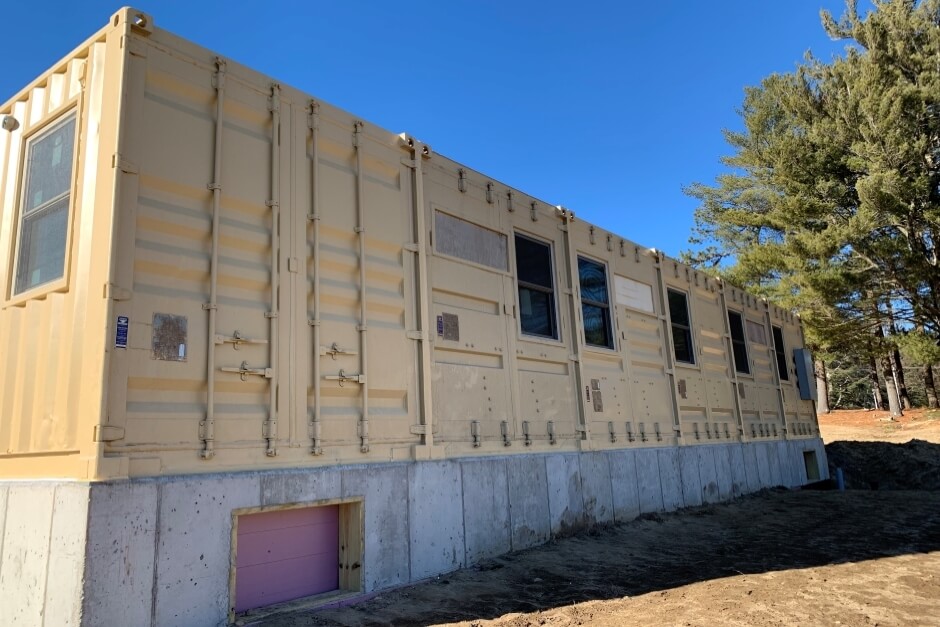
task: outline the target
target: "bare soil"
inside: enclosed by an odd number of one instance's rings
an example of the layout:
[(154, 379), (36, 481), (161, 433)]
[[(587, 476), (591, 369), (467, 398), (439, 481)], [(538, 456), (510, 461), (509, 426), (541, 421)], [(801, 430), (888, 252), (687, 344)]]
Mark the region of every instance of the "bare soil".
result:
[(940, 412), (910, 412), (898, 422), (883, 421), (886, 412), (835, 412), (821, 417), (820, 426), (832, 464), (842, 467), (849, 491), (769, 490), (725, 504), (686, 509), (672, 514), (647, 515), (633, 522), (597, 530), (498, 558), (421, 584), (394, 590), (352, 605), (314, 610), (298, 608), (248, 624), (288, 627), (319, 625), (444, 625), (512, 627), (586, 625), (702, 625), (940, 625)]

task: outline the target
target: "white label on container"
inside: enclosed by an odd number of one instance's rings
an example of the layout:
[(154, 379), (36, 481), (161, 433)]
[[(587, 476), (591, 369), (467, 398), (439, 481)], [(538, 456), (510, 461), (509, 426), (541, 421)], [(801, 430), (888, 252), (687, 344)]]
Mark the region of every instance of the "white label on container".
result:
[(652, 286), (621, 276), (615, 276), (615, 281), (616, 299), (618, 304), (650, 313), (654, 313), (653, 297)]

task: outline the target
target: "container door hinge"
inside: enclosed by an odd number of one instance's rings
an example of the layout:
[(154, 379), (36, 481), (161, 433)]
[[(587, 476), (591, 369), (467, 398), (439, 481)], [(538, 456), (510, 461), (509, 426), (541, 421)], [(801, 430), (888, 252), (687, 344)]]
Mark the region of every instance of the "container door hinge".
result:
[(408, 331), (405, 336), (409, 339), (421, 341), (426, 341), (426, 336), (424, 332), (420, 331)]
[(114, 153), (112, 156), (112, 168), (116, 168), (125, 173), (134, 175), (139, 174), (139, 170), (137, 166), (118, 153)]
[(580, 357), (577, 355), (569, 355), (569, 361), (576, 362), (580, 362)]
[(95, 425), (94, 432), (93, 441), (98, 442), (110, 442), (124, 439), (125, 428), (111, 425)]
[(111, 283), (105, 283), (103, 290), (103, 297), (110, 300), (119, 301), (130, 300), (132, 296), (132, 291), (127, 289), (116, 286)]
[(415, 169), (417, 167), (416, 160), (405, 157), (401, 158), (401, 164), (411, 169)]
[(320, 356), (330, 355), (335, 360), (337, 355), (357, 355), (358, 353), (354, 350), (341, 347), (335, 342), (328, 347), (326, 346), (320, 346), (319, 351)]
[(215, 335), (215, 344), (232, 343), (234, 349), (238, 350), (240, 345), (245, 344), (268, 344), (268, 340), (244, 337), (237, 329), (232, 336)]
[(250, 368), (247, 363), (247, 361), (243, 361), (238, 368), (230, 367), (221, 367), (220, 370), (224, 372), (229, 372), (239, 374), (242, 381), (247, 381), (249, 375), (256, 376), (260, 376), (269, 379), (273, 378), (273, 368), (268, 367), (258, 368)]
[(412, 425), (409, 429), (411, 434), (422, 435), (427, 433), (426, 425)]
[(352, 382), (360, 384), (365, 384), (365, 375), (361, 374), (346, 374), (344, 370), (341, 369), (337, 375), (328, 375), (324, 376), (324, 380), (329, 380), (338, 381), (341, 387), (347, 382)]
[(583, 425), (576, 425), (574, 430), (578, 433), (586, 433), (587, 431), (586, 427)]
[(419, 247), (417, 243), (410, 242), (403, 244), (403, 249), (410, 252), (415, 253), (419, 253)]
[(298, 270), (298, 259), (292, 257), (288, 259), (288, 271), (295, 274)]
[(516, 317), (515, 305), (511, 305), (507, 303), (503, 303), (503, 314), (511, 316), (514, 318)]

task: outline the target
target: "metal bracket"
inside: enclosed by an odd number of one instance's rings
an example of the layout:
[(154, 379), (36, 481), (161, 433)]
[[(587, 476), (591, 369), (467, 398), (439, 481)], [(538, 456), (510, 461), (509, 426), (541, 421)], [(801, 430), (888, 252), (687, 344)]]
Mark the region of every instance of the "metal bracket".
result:
[(93, 441), (98, 442), (110, 442), (124, 439), (125, 429), (122, 427), (111, 425), (95, 425), (93, 433)]
[(132, 174), (134, 175), (139, 174), (139, 168), (133, 163), (128, 160), (119, 153), (112, 153), (112, 168), (118, 169), (126, 174)]
[(342, 388), (347, 381), (365, 385), (365, 375), (361, 374), (349, 374), (348, 376), (342, 368), (337, 375), (328, 375), (324, 376), (324, 380), (331, 380), (338, 381)]
[(330, 355), (335, 360), (337, 355), (354, 355), (359, 354), (355, 351), (350, 349), (341, 348), (335, 341), (330, 347), (320, 346), (320, 356)]
[(247, 363), (247, 361), (243, 361), (238, 368), (226, 367), (221, 367), (220, 370), (224, 372), (229, 372), (239, 374), (242, 381), (247, 381), (249, 375), (260, 376), (269, 379), (273, 377), (273, 368), (268, 367), (260, 368), (250, 368)]
[(131, 290), (119, 287), (111, 283), (105, 283), (103, 290), (103, 298), (110, 300), (119, 301), (130, 300), (132, 297), (132, 292)]
[(406, 332), (406, 337), (413, 340), (424, 341), (426, 340), (426, 335), (421, 331), (410, 331)]
[(234, 349), (238, 351), (240, 344), (268, 344), (267, 340), (249, 338), (242, 336), (240, 332), (236, 330), (232, 336), (215, 335), (215, 344), (232, 343)]

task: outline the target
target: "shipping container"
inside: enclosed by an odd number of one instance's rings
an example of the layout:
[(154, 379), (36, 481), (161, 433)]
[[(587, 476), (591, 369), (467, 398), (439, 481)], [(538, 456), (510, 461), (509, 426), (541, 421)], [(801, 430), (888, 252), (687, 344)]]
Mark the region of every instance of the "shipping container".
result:
[(99, 624), (213, 624), (233, 619), (239, 612), (298, 597), (336, 599), (418, 580), (587, 526), (629, 520), (640, 514), (728, 499), (772, 485), (796, 486), (827, 475), (809, 379), (799, 316), (557, 207), (442, 156), (417, 138), (388, 131), (156, 27), (150, 14), (122, 8), (106, 27), (3, 105), (0, 138), (0, 291), (0, 364), (0, 521), (0, 622), (54, 620)]

